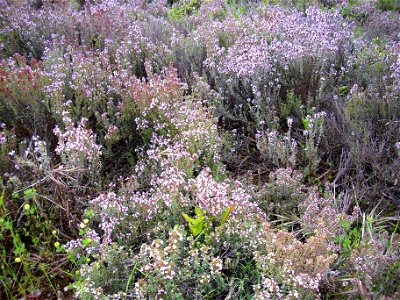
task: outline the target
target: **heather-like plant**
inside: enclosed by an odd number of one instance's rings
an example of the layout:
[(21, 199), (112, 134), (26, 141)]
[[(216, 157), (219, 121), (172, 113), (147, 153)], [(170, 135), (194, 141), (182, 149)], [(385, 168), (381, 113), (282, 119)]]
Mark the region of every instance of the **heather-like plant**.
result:
[(333, 198), (336, 197), (328, 192), (326, 196), (320, 196), (315, 187), (308, 191), (307, 198), (299, 205), (302, 228), (307, 234), (315, 234), (324, 236), (331, 242), (342, 233), (349, 229), (349, 224), (352, 224), (356, 219), (360, 211), (358, 207), (354, 207), (352, 214), (348, 215), (346, 211), (350, 209), (343, 205), (341, 197)]
[(45, 89), (50, 80), (42, 73), (42, 62), (32, 59), (28, 64), (26, 59), (22, 56), (16, 55), (16, 57), (1, 61), (0, 66), (0, 97), (2, 120), (10, 127), (16, 128), (16, 135), (20, 138), (28, 138), (34, 135), (39, 135), (45, 138), (47, 142), (51, 141), (50, 127), (54, 125), (53, 114), (56, 107), (60, 107), (56, 100), (51, 102)]
[(371, 39), (371, 40), (376, 39), (385, 40), (385, 39), (389, 41), (394, 40), (398, 40), (398, 34), (400, 27), (400, 23), (396, 12), (387, 11), (383, 12), (379, 11), (374, 11), (368, 18), (366, 22), (362, 28), (365, 35)]
[(268, 243), (268, 237), (266, 241), (266, 253), (255, 252), (255, 259), (257, 263), (257, 268), (262, 272), (261, 282), (255, 286), (255, 299), (262, 299), (269, 298), (276, 299), (287, 297), (297, 299), (315, 299), (320, 297), (319, 287), (321, 282), (326, 276), (331, 264), (335, 261), (336, 257), (323, 237), (319, 236), (308, 238), (305, 244), (295, 240), (291, 234), (284, 232), (279, 232), (274, 235), (275, 241)]
[(325, 112), (320, 112), (318, 113), (313, 113), (312, 115), (308, 115), (304, 118), (302, 118), (302, 122), (304, 127), (303, 134), (305, 138), (305, 142), (302, 146), (302, 153), (303, 159), (306, 165), (305, 172), (309, 174), (315, 174), (317, 170), (319, 163), (319, 157), (318, 148), (320, 144), (323, 133)]
[(383, 297), (396, 297), (399, 293), (398, 287), (395, 283), (399, 277), (398, 253), (394, 253), (398, 250), (398, 234), (396, 233), (398, 228), (398, 221), (397, 217), (379, 217), (374, 210), (369, 214), (362, 214), (356, 224), (351, 225), (351, 231), (349, 223), (347, 223), (347, 234), (338, 236), (342, 244), (341, 259), (337, 269), (343, 274), (338, 277), (334, 285), (329, 286), (333, 291), (340, 290), (353, 298), (366, 297), (374, 298)]
[[(338, 22), (339, 16), (334, 14), (326, 13), (314, 8), (309, 8), (304, 15), (295, 11), (288, 11), (278, 8), (259, 11), (260, 17), (256, 22), (244, 17), (243, 21), (247, 25), (242, 27), (234, 23), (228, 27), (228, 19), (221, 23), (232, 32), (236, 28), (243, 37), (238, 39), (236, 34), (233, 44), (219, 46), (214, 39), (213, 55), (208, 58), (206, 62), (211, 68), (215, 68), (223, 74), (230, 74), (234, 76), (229, 81), (240, 79), (245, 80), (245, 88), (249, 80), (250, 98), (259, 96), (269, 99), (275, 95), (283, 85), (287, 89), (294, 89), (296, 94), (306, 103), (309, 97), (313, 98), (314, 104), (321, 84), (330, 77), (330, 70), (325, 68), (326, 64), (334, 63), (337, 55), (345, 49), (345, 45), (351, 33), (347, 28), (342, 28), (342, 24)], [(299, 78), (303, 78), (301, 82), (296, 82)], [(304, 23), (304, 28), (298, 25)], [(336, 35), (331, 35), (334, 31)], [(222, 56), (225, 51), (226, 55)], [(257, 72), (257, 76), (253, 76)]]
[(261, 155), (266, 156), (270, 160), (272, 160), (273, 164), (278, 167), (281, 166), (296, 166), (297, 161), (298, 149), (298, 144), (296, 140), (292, 136), (292, 129), (293, 119), (289, 117), (288, 122), (288, 129), (287, 133), (283, 137), (277, 130), (271, 129), (267, 129), (266, 132), (262, 131), (257, 133), (256, 137), (257, 139), (257, 148), (260, 152)]
[(4, 193), (0, 200), (1, 245), (0, 296), (9, 298), (68, 297), (85, 299), (241, 299), (396, 298), (398, 291), (398, 231), (399, 107), (400, 65), (396, 14), (386, 1), (302, 1), (266, 1), (259, 3), (236, 1), (174, 1), (78, 0), (0, 1), (0, 146), (0, 168)]
[[(204, 195), (202, 190), (193, 192), (195, 198), (191, 200), (185, 186), (190, 186), (191, 182), (182, 182), (180, 187), (183, 198), (187, 203), (179, 206), (168, 201), (172, 195), (174, 202), (181, 200), (174, 197), (174, 190), (164, 190), (159, 188), (159, 183), (154, 187), (155, 193), (139, 193), (131, 195), (129, 201), (122, 195), (118, 196), (112, 193), (96, 198), (91, 203), (94, 211), (101, 217), (100, 226), (102, 230), (101, 240), (97, 239), (97, 234), (81, 225), (83, 236), (81, 240), (70, 242), (67, 246), (71, 254), (78, 259), (84, 255), (96, 260), (89, 264), (85, 258), (81, 267), (82, 281), (77, 282), (78, 295), (85, 297), (99, 293), (103, 295), (123, 291), (132, 293), (138, 297), (150, 297), (162, 288), (167, 296), (182, 293), (188, 295), (189, 291), (184, 283), (197, 284), (195, 293), (199, 296), (216, 289), (210, 282), (217, 280), (222, 287), (226, 286), (222, 277), (213, 279), (208, 275), (217, 276), (222, 268), (222, 262), (214, 248), (207, 246), (207, 242), (203, 240), (204, 246), (200, 246), (187, 231), (183, 231), (183, 226), (169, 233), (169, 239), (165, 240), (165, 225), (173, 221), (185, 225), (185, 219), (180, 215), (174, 215), (174, 210), (188, 211), (193, 204), (205, 206), (207, 202), (216, 197), (220, 198), (220, 204), (231, 205), (233, 212), (221, 226), (228, 226), (229, 220), (243, 217), (243, 213), (255, 210), (242, 197), (247, 195), (238, 187), (231, 191), (233, 199), (227, 194), (218, 195), (208, 194)], [(111, 264), (114, 258), (116, 246), (115, 242), (126, 247), (135, 247), (131, 242), (139, 242), (134, 234), (135, 224), (147, 237), (150, 248), (142, 243), (140, 253), (131, 258), (135, 261), (133, 269), (125, 268), (119, 271), (120, 276), (124, 276), (105, 291), (105, 277), (98, 277), (99, 273), (110, 271), (118, 265)], [(200, 186), (204, 185), (203, 181), (207, 180), (212, 184), (217, 185), (211, 178), (204, 178), (201, 174), (196, 180)], [(180, 243), (187, 240), (190, 251), (186, 251)], [(206, 252), (199, 258), (196, 254), (199, 248)], [(206, 205), (207, 212), (213, 208)], [(210, 214), (214, 214), (217, 210), (211, 210)], [(156, 222), (160, 217), (163, 223)], [(194, 271), (183, 266), (190, 266)], [(211, 257), (207, 259), (207, 252)], [(253, 217), (260, 216), (256, 213)], [(216, 192), (220, 190), (216, 186)], [(195, 278), (201, 281), (191, 280)], [(135, 214), (126, 213), (131, 211)], [(106, 259), (108, 264), (104, 265)], [(203, 187), (209, 189), (207, 185)]]
[(100, 166), (101, 146), (96, 143), (96, 137), (90, 129), (89, 130), (85, 128), (87, 121), (88, 120), (83, 118), (76, 127), (74, 125), (67, 112), (63, 112), (63, 120), (65, 124), (65, 130), (62, 132), (58, 126), (53, 130), (58, 139), (58, 144), (55, 151), (61, 158), (62, 162), (66, 168), (72, 168), (77, 170), (77, 172), (86, 172), (96, 177), (97, 173), (99, 172)]
[[(391, 49), (394, 45), (380, 45), (375, 43), (370, 47), (355, 53), (359, 56), (355, 61), (353, 73), (357, 83), (348, 87), (348, 91), (343, 95), (346, 99), (343, 104), (339, 98), (335, 101), (343, 108), (336, 113), (335, 120), (343, 120), (340, 127), (335, 126), (327, 127), (327, 132), (331, 137), (347, 133), (347, 139), (336, 139), (336, 141), (342, 140), (343, 145), (342, 150), (341, 174), (338, 176), (338, 180), (343, 179), (343, 175), (352, 169), (356, 171), (352, 174), (353, 180), (353, 187), (359, 185), (354, 182), (360, 182), (359, 188), (355, 188), (359, 199), (369, 199), (371, 207), (376, 204), (383, 190), (390, 189), (396, 184), (395, 176), (393, 172), (398, 164), (394, 157), (396, 140), (395, 133), (398, 129), (397, 119), (399, 114), (398, 106), (394, 103), (398, 102), (398, 94), (393, 92), (397, 83), (393, 80), (395, 76), (390, 77), (382, 74), (392, 74), (389, 67), (394, 64), (396, 58)], [(375, 182), (374, 187), (364, 185), (365, 178)], [(387, 201), (380, 203), (391, 206), (393, 199), (389, 196)], [(332, 145), (331, 149), (335, 149), (335, 139), (329, 140)], [(378, 174), (385, 174), (385, 180), (381, 181)], [(370, 55), (366, 53), (381, 53), (378, 55)], [(329, 149), (324, 144), (323, 149)]]
[(24, 3), (18, 3), (18, 1), (9, 2), (4, 11), (4, 17), (2, 31), (5, 41), (3, 52), (7, 55), (12, 55), (17, 52), (22, 55), (31, 56), (40, 59), (43, 54), (48, 43), (57, 42), (61, 36), (70, 43), (76, 44), (80, 38), (79, 25), (79, 12), (71, 5), (71, 1), (65, 0), (49, 1), (41, 1), (43, 5), (40, 7), (35, 7), (31, 1), (24, 1)]
[[(185, 229), (185, 219), (193, 222), (191, 217), (176, 219), (174, 229), (166, 235), (165, 220), (162, 224), (150, 221), (161, 217), (163, 209), (171, 210), (158, 201), (159, 197), (150, 197), (158, 202), (159, 211), (152, 215), (140, 228), (149, 230), (143, 236), (148, 242), (141, 244), (140, 250), (137, 254), (125, 251), (122, 245), (131, 249), (133, 245), (126, 244), (136, 239), (123, 229), (139, 223), (125, 222), (120, 218), (132, 218), (123, 213), (132, 202), (112, 194), (104, 196), (100, 215), (102, 219), (103, 235), (100, 243), (90, 230), (83, 229), (84, 237), (79, 241), (69, 243), (68, 248), (76, 255), (78, 248), (85, 249), (92, 259), (85, 259), (80, 272), (80, 278), (75, 285), (78, 295), (84, 298), (96, 295), (100, 296), (121, 294), (130, 297), (145, 298), (157, 295), (201, 298), (210, 293), (216, 296), (228, 292), (228, 283), (240, 282), (240, 277), (246, 273), (250, 275), (242, 290), (230, 287), (232, 293), (238, 296), (245, 292), (258, 297), (266, 292), (303, 297), (315, 297), (318, 293), (321, 282), (325, 277), (330, 266), (336, 257), (326, 237), (322, 233), (310, 238), (303, 244), (295, 239), (293, 235), (282, 231), (274, 232), (262, 217), (256, 206), (243, 201), (243, 197), (249, 197), (237, 187), (231, 191), (233, 197), (223, 194), (213, 194), (210, 184), (219, 185), (210, 178), (199, 175), (196, 179), (197, 185), (205, 190), (194, 191), (194, 202), (203, 207), (202, 217), (206, 214), (216, 215), (208, 201), (217, 197), (221, 199), (215, 203), (232, 208), (230, 215), (213, 230), (208, 230), (207, 234), (195, 235), (192, 227)], [(128, 264), (119, 267), (119, 260), (114, 260), (123, 253)], [(248, 273), (245, 265), (257, 266), (258, 273)], [(107, 274), (114, 274), (115, 281), (106, 283)], [(125, 238), (118, 243), (112, 242), (112, 236), (118, 240), (118, 236)], [(92, 204), (99, 208), (100, 199), (95, 199)], [(280, 287), (275, 290), (271, 290), (273, 283)], [(240, 200), (235, 198), (234, 193), (240, 193)], [(218, 210), (218, 215), (224, 215), (224, 210)], [(221, 182), (216, 191), (220, 191), (222, 186)], [(115, 231), (118, 226), (121, 230)]]
[(273, 219), (276, 219), (276, 215), (281, 216), (292, 213), (296, 213), (298, 205), (304, 201), (307, 196), (305, 191), (305, 187), (302, 182), (303, 175), (297, 171), (289, 168), (279, 168), (269, 174), (269, 182), (261, 186), (256, 192), (254, 196), (258, 205)]
[[(138, 104), (142, 113), (135, 121), (139, 130), (147, 135), (150, 148), (144, 152), (143, 161), (136, 166), (137, 170), (141, 172), (148, 168), (154, 171), (167, 166), (178, 167), (190, 176), (195, 172), (199, 172), (206, 165), (214, 169), (218, 168), (220, 143), (216, 127), (213, 120), (213, 108), (207, 102), (196, 99), (184, 98), (182, 84), (178, 79), (174, 70), (168, 68), (165, 72), (166, 79), (156, 76), (150, 80), (149, 85), (143, 84), (151, 94), (140, 96), (143, 102)], [(186, 156), (188, 160), (186, 164), (182, 164), (183, 160)], [(144, 88), (140, 93), (147, 92)], [(180, 98), (182, 102), (176, 101)]]

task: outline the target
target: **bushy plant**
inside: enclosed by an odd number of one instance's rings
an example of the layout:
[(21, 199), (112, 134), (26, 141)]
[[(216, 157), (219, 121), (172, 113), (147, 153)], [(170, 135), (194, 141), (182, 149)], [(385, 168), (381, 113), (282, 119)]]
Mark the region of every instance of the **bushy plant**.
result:
[(269, 182), (265, 184), (256, 192), (255, 197), (257, 202), (264, 211), (269, 214), (272, 219), (276, 219), (276, 216), (282, 216), (286, 214), (294, 213), (300, 203), (304, 201), (307, 195), (305, 191), (305, 187), (302, 182), (304, 176), (296, 170), (280, 168), (269, 174)]
[(140, 299), (379, 299), (399, 298), (399, 272), (398, 225), (400, 149), (399, 131), (400, 51), (395, 1), (302, 1), (190, 1), (64, 0), (0, 1), (0, 188), (4, 191), (0, 200), (0, 298), (20, 299), (25, 298)]
[(57, 109), (61, 106), (56, 100), (52, 102), (46, 90), (49, 80), (43, 72), (43, 63), (34, 59), (28, 62), (24, 56), (16, 55), (15, 57), (1, 61), (0, 72), (0, 96), (2, 120), (9, 128), (13, 127), (16, 129), (15, 134), (20, 138), (28, 138), (33, 135), (39, 135), (45, 138), (48, 143), (52, 141), (51, 127), (55, 125), (54, 115)]

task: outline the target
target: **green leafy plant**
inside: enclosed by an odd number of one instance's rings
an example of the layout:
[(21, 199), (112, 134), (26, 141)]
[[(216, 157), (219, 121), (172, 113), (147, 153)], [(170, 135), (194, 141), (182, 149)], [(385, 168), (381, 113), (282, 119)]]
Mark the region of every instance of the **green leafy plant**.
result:
[(196, 237), (202, 235), (208, 235), (208, 230), (211, 226), (211, 222), (210, 217), (205, 216), (205, 211), (197, 207), (195, 207), (195, 218), (192, 218), (187, 215), (188, 214), (182, 213), (183, 218), (184, 217), (188, 224), (190, 230), (194, 237)]
[(232, 212), (233, 212), (235, 208), (233, 205), (232, 207), (226, 208), (224, 212), (223, 212), (217, 225), (214, 225), (215, 218), (206, 214), (206, 210), (204, 210), (198, 207), (195, 207), (195, 217), (191, 217), (183, 212), (182, 215), (185, 219), (194, 238), (196, 238), (202, 235), (207, 236), (214, 227), (221, 226), (225, 224)]
[(353, 250), (354, 249), (358, 246), (361, 240), (362, 235), (361, 234), (361, 230), (360, 228), (356, 226), (351, 228), (351, 223), (347, 220), (342, 223), (345, 231), (346, 232), (342, 234), (337, 236), (335, 242), (341, 246), (341, 254), (345, 257), (350, 257)]

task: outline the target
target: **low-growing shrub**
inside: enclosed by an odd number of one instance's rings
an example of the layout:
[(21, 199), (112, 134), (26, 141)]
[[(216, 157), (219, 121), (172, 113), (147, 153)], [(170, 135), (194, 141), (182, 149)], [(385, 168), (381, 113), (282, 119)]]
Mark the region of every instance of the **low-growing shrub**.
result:
[(52, 101), (46, 91), (46, 87), (50, 82), (43, 72), (43, 66), (42, 62), (33, 59), (28, 63), (24, 57), (18, 55), (7, 60), (2, 60), (0, 68), (0, 97), (2, 121), (10, 128), (15, 128), (15, 133), (19, 139), (28, 138), (35, 134), (45, 138), (48, 143), (52, 142), (52, 136), (51, 129), (55, 124), (54, 114), (61, 105), (56, 101)]
[(399, 263), (398, 225), (400, 152), (399, 127), (400, 62), (395, 1), (223, 1), (188, 1), (64, 0), (0, 1), (0, 188), (3, 192), (0, 201), (0, 298), (163, 299), (393, 299), (399, 296)]

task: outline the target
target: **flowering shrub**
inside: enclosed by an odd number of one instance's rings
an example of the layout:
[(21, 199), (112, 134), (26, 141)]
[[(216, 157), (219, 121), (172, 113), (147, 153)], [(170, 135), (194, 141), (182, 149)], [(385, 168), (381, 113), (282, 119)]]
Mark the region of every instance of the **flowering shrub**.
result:
[(399, 296), (399, 159), (400, 93), (399, 24), (394, 1), (267, 1), (256, 3), (223, 0), (199, 1), (56, 0), (0, 1), (0, 186), (3, 192), (0, 198), (0, 262), (0, 298), (161, 299), (386, 299)]
[(266, 133), (262, 131), (259, 131), (256, 136), (257, 140), (257, 147), (261, 154), (266, 156), (271, 159), (275, 166), (284, 166), (288, 165), (295, 166), (297, 161), (298, 149), (298, 144), (294, 138), (292, 138), (292, 129), (293, 119), (289, 118), (288, 121), (288, 129), (287, 133), (283, 136), (280, 135), (280, 133), (273, 129), (268, 129)]
[(91, 130), (86, 130), (85, 126), (88, 120), (83, 117), (77, 127), (74, 126), (66, 111), (64, 113), (63, 120), (67, 129), (63, 132), (56, 126), (54, 130), (55, 135), (58, 137), (58, 145), (54, 151), (61, 156), (62, 161), (67, 168), (74, 168), (92, 173), (98, 172), (100, 165), (101, 146), (96, 144), (96, 137)]
[(58, 107), (60, 103), (49, 101), (45, 88), (48, 83), (48, 79), (42, 72), (43, 67), (42, 62), (33, 59), (28, 63), (24, 57), (17, 55), (15, 57), (0, 61), (0, 98), (2, 119), (8, 126), (17, 128), (16, 134), (20, 137), (26, 138), (39, 133), (42, 136), (46, 135), (47, 141), (50, 141), (49, 130), (54, 123), (53, 118), (54, 107)]
[(262, 209), (270, 214), (281, 215), (292, 211), (297, 208), (298, 205), (304, 201), (307, 195), (305, 192), (305, 187), (302, 182), (303, 175), (297, 171), (287, 168), (279, 168), (269, 174), (269, 182), (261, 186), (256, 192), (254, 196)]

